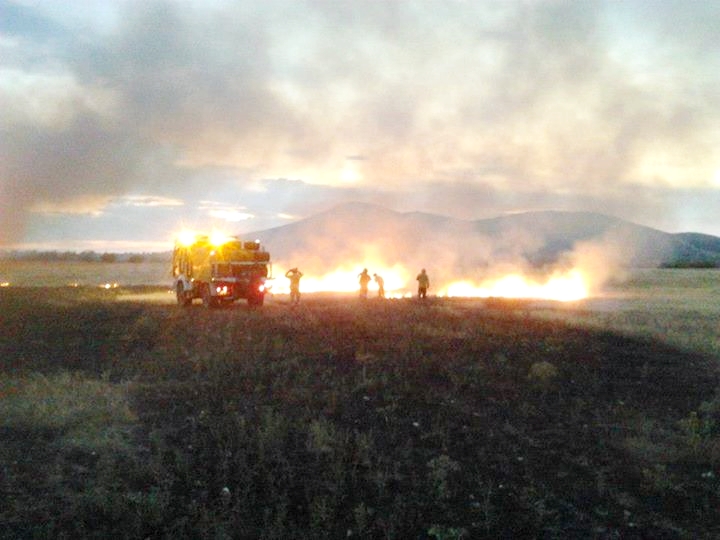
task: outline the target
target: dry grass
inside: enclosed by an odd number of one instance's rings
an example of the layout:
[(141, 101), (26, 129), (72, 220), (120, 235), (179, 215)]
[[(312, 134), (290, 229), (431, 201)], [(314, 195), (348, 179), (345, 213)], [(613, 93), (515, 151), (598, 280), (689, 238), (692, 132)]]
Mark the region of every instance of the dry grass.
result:
[(720, 270), (638, 270), (629, 279), (610, 288), (600, 297), (565, 305), (539, 305), (529, 313), (534, 317), (549, 320), (560, 320), (594, 329), (615, 331), (623, 334), (660, 340), (684, 350), (698, 352), (712, 356), (720, 360)]
[[(523, 302), (445, 300), (368, 302), (306, 295), (297, 309), (276, 298), (257, 311), (242, 304), (218, 311), (136, 301), (114, 301), (126, 292), (76, 288), (40, 289), (0, 288), (0, 354), (4, 379), (0, 400), (1, 461), (5, 499), (0, 504), (0, 537), (334, 538), (351, 536), (363, 538), (715, 538), (720, 517), (720, 412), (716, 358), (704, 354), (710, 334), (682, 349), (636, 326), (621, 334), (594, 326), (598, 321), (575, 307), (539, 307)], [(644, 321), (634, 313), (626, 323)]]

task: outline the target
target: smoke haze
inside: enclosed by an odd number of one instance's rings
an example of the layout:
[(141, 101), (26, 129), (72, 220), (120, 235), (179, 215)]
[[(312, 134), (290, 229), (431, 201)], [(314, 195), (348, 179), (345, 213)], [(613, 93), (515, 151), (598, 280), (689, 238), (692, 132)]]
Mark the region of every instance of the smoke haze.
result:
[(402, 211), (419, 210), (470, 220), (520, 211), (549, 209), (603, 212), (665, 230), (696, 230), (720, 235), (716, 209), (720, 202), (720, 139), (719, 54), (720, 4), (710, 1), (641, 0), (624, 2), (488, 1), (469, 2), (227, 1), (198, 2), (90, 0), (77, 5), (51, 0), (32, 2), (0, 0), (0, 247), (47, 243), (63, 248), (89, 242), (168, 240), (181, 225), (258, 230), (306, 217), (349, 199), (377, 203)]
[(346, 287), (352, 288), (356, 282), (355, 277), (364, 267), (387, 278), (389, 273), (401, 278), (406, 290), (415, 288), (415, 277), (422, 267), (428, 269), (435, 293), (451, 283), (463, 280), (477, 284), (500, 279), (512, 274), (522, 274), (541, 283), (573, 270), (580, 271), (588, 288), (595, 294), (609, 282), (622, 280), (630, 267), (654, 267), (670, 262), (720, 261), (720, 238), (673, 235), (599, 214), (554, 212), (527, 213), (487, 220), (461, 220), (433, 214), (395, 212), (377, 205), (348, 203), (292, 224), (263, 231), (249, 232), (245, 239), (259, 238), (272, 254), (276, 276), (282, 276), (287, 268), (298, 267), (308, 277), (318, 278), (339, 272), (346, 275)]

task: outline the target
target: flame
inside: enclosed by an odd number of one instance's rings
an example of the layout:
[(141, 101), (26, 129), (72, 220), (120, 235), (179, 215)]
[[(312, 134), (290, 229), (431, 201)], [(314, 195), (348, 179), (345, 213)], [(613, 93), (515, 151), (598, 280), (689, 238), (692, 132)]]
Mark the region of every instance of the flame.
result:
[[(300, 283), (300, 289), (302, 293), (328, 292), (347, 293), (359, 291), (359, 275), (363, 268), (367, 268), (371, 278), (375, 273), (383, 278), (386, 297), (396, 297), (403, 296), (405, 288), (410, 276), (406, 269), (399, 265), (389, 267), (378, 264), (367, 264), (362, 266), (354, 267), (342, 266), (330, 272), (320, 275), (313, 275), (305, 271)], [(278, 274), (284, 276), (276, 279), (272, 287), (273, 293), (289, 294), (289, 280), (284, 278), (285, 269)], [(369, 296), (377, 292), (378, 286), (374, 279), (368, 284)]]
[(450, 284), (440, 294), (449, 297), (485, 297), (543, 299), (567, 302), (579, 300), (585, 298), (589, 295), (589, 288), (584, 275), (580, 270), (575, 269), (565, 273), (553, 275), (545, 281), (540, 281), (528, 278), (520, 274), (512, 274), (492, 280), (487, 280), (478, 285), (470, 281), (457, 281)]
[(107, 289), (118, 288), (119, 286), (119, 284), (115, 282), (113, 283), (107, 282), (98, 286), (101, 288)]
[[(588, 297), (590, 293), (589, 281), (584, 273), (577, 268), (567, 271), (554, 273), (545, 278), (533, 278), (517, 272), (478, 282), (466, 279), (445, 283), (432, 284), (434, 290), (438, 296), (453, 297), (545, 299), (566, 302), (576, 301)], [(383, 277), (386, 298), (399, 298), (413, 296), (416, 292), (417, 285), (415, 279), (417, 272), (411, 272), (401, 265), (389, 266), (367, 260), (363, 266), (341, 266), (329, 272), (317, 275), (299, 268), (303, 275), (300, 284), (301, 293), (331, 292), (342, 293), (353, 293), (359, 290), (358, 276), (363, 268), (367, 268), (371, 276), (376, 273)], [(279, 271), (273, 281), (272, 290), (273, 294), (289, 294), (289, 281), (284, 277), (285, 269), (275, 268)], [(378, 287), (374, 280), (369, 283), (369, 296), (376, 295)]]

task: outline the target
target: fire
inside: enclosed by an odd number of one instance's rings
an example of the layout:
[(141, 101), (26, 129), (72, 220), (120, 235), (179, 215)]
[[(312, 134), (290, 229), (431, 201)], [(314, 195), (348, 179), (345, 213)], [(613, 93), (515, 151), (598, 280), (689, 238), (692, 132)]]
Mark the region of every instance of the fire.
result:
[[(320, 275), (313, 275), (305, 271), (300, 283), (300, 290), (304, 293), (329, 292), (346, 293), (359, 291), (358, 274), (366, 267), (371, 277), (376, 273), (383, 278), (386, 297), (398, 297), (403, 295), (403, 290), (409, 280), (409, 274), (402, 266), (398, 265), (391, 267), (380, 265), (367, 264), (367, 265), (350, 267), (342, 266), (330, 272)], [(275, 282), (272, 287), (272, 293), (289, 294), (289, 281), (284, 278), (284, 269), (276, 275)], [(377, 292), (378, 285), (374, 280), (369, 283), (369, 296)]]
[(115, 282), (111, 283), (109, 282), (107, 282), (98, 286), (101, 288), (107, 289), (118, 288), (119, 286), (119, 284)]
[[(566, 302), (579, 300), (589, 296), (589, 285), (585, 275), (578, 268), (566, 272), (553, 274), (544, 279), (531, 278), (519, 273), (514, 273), (477, 283), (470, 280), (460, 280), (445, 284), (434, 285), (431, 278), (431, 285), (438, 296), (457, 297), (546, 299)], [(386, 298), (398, 298), (412, 296), (416, 290), (415, 274), (400, 265), (389, 267), (379, 264), (369, 264), (362, 266), (341, 266), (330, 272), (320, 275), (314, 275), (309, 272), (304, 272), (300, 287), (302, 293), (330, 292), (345, 293), (352, 293), (359, 291), (358, 276), (363, 267), (367, 268), (371, 276), (375, 273), (383, 277), (385, 284)], [(284, 269), (276, 275), (271, 291), (277, 294), (289, 294), (289, 281), (284, 278)], [(377, 284), (373, 280), (368, 288), (370, 297), (377, 291)]]
[(480, 297), (521, 298), (554, 300), (566, 302), (579, 300), (585, 298), (589, 295), (589, 287), (583, 273), (579, 270), (575, 269), (562, 274), (554, 274), (544, 281), (535, 280), (519, 274), (511, 274), (500, 278), (484, 281), (478, 285), (470, 281), (459, 281), (449, 284), (441, 294), (450, 297)]

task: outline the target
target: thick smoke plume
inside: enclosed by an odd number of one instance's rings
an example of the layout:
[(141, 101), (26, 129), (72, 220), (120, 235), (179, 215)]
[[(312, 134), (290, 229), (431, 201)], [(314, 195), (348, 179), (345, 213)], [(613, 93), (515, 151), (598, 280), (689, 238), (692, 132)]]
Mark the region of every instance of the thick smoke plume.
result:
[[(470, 219), (501, 214), (507, 210), (547, 208), (601, 210), (650, 224), (673, 226), (692, 208), (694, 219), (715, 219), (719, 193), (712, 181), (717, 174), (718, 70), (705, 65), (706, 51), (719, 49), (720, 10), (711, 2), (663, 2), (663, 9), (649, 9), (644, 2), (349, 2), (257, 1), (173, 2), (155, 1), (60, 5), (56, 2), (3, 2), (0, 32), (0, 245), (24, 240), (32, 223), (34, 233), (93, 214), (93, 239), (107, 238), (118, 225), (110, 209), (113, 201), (125, 195), (172, 197), (182, 201), (173, 217), (177, 224), (204, 200), (243, 205), (252, 198), (251, 214), (302, 212), (302, 217), (333, 200), (375, 200), (384, 192), (396, 208), (421, 209)], [(171, 221), (147, 209), (143, 241)], [(458, 262), (435, 246), (442, 272)], [(263, 181), (278, 182), (263, 199), (256, 188)], [(307, 186), (300, 198), (288, 178)], [(422, 265), (425, 254), (408, 264)]]
[(552, 213), (520, 215), (498, 220), (465, 221), (429, 214), (394, 212), (378, 206), (361, 204), (346, 204), (298, 223), (253, 234), (261, 238), (273, 255), (279, 274), (292, 267), (299, 267), (308, 276), (320, 277), (341, 270), (347, 272), (351, 279), (366, 266), (370, 272), (389, 270), (402, 275), (406, 291), (415, 289), (415, 275), (425, 267), (431, 276), (434, 293), (443, 290), (447, 285), (461, 280), (479, 284), (499, 279), (511, 274), (521, 274), (539, 283), (550, 278), (573, 270), (582, 272), (590, 292), (599, 292), (608, 281), (622, 279), (624, 269), (637, 261), (636, 244), (623, 241), (635, 229), (629, 224), (600, 215)]

